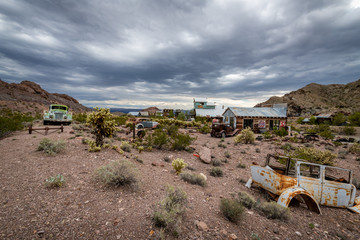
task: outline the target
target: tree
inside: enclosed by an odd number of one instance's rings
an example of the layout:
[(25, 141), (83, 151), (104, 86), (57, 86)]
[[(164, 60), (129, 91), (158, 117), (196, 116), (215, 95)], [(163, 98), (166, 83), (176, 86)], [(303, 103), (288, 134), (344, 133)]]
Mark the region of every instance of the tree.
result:
[(346, 118), (344, 114), (342, 113), (337, 113), (334, 117), (332, 123), (333, 125), (338, 126), (345, 122), (346, 122)]
[(180, 120), (184, 121), (186, 118), (185, 114), (182, 112), (181, 111), (178, 115), (177, 119)]
[(349, 116), (348, 118), (351, 124), (351, 125), (356, 126), (360, 126), (360, 112), (355, 112), (355, 113)]
[(87, 123), (90, 124), (93, 128), (93, 132), (91, 132), (95, 135), (96, 139), (96, 146), (100, 147), (103, 145), (103, 141), (105, 137), (111, 137), (113, 133), (115, 130), (115, 121), (111, 119), (113, 119), (109, 109), (102, 108), (98, 108), (96, 107), (94, 112), (90, 113), (87, 117)]

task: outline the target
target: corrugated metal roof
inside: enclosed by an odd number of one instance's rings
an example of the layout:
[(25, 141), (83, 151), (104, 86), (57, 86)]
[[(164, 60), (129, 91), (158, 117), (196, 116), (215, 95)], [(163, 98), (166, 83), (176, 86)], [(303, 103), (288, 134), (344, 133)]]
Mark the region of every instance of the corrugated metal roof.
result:
[(138, 116), (139, 114), (139, 112), (130, 112), (127, 114), (134, 116)]
[(207, 102), (207, 98), (194, 98), (194, 102)]
[(254, 108), (236, 107), (229, 107), (229, 109), (236, 115), (234, 116), (254, 117), (279, 117), (286, 118), (286, 110), (285, 112), (283, 108), (274, 108), (258, 107)]
[(317, 116), (315, 117), (318, 118), (331, 118), (332, 114), (333, 113), (329, 113), (325, 114), (320, 114)]
[(222, 104), (221, 106), (215, 106), (215, 109), (195, 109), (196, 115), (196, 116), (211, 117), (221, 117), (224, 112), (225, 112), (226, 108), (223, 108)]

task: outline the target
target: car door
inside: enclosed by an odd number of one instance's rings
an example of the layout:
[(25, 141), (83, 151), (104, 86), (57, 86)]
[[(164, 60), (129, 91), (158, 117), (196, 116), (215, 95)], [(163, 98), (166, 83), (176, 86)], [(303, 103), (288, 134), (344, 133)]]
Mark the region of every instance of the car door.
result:
[(324, 166), (324, 174), (322, 192), (321, 205), (336, 207), (345, 207), (349, 206), (351, 199), (353, 189), (353, 185), (349, 183), (351, 179), (351, 170), (344, 169), (335, 167)]
[(313, 196), (319, 204), (322, 198), (322, 178), (323, 172), (321, 168), (322, 166), (320, 165), (302, 162), (297, 162), (297, 170), (298, 186), (299, 186), (304, 189)]

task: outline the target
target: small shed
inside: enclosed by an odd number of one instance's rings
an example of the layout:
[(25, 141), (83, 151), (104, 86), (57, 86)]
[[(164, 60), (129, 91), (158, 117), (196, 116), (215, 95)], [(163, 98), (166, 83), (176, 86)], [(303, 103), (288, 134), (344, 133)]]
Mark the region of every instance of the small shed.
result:
[(238, 107), (231, 107), (227, 108), (223, 114), (223, 119), (225, 123), (228, 123), (234, 127), (241, 130), (245, 128), (250, 127), (253, 131), (258, 132), (258, 131), (263, 132), (267, 130), (271, 130), (275, 127), (285, 127), (287, 123), (287, 104), (275, 104), (271, 107), (256, 107), (252, 108)]
[(138, 112), (130, 112), (127, 114), (134, 116), (140, 116), (140, 113)]

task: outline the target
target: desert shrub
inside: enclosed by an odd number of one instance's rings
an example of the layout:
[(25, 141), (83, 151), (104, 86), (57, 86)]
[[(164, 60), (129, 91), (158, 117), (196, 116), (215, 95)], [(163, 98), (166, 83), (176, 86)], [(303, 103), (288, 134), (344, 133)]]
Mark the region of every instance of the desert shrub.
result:
[(360, 126), (360, 112), (356, 112), (354, 113), (348, 117), (348, 119), (350, 122), (352, 126)]
[(206, 181), (204, 177), (199, 174), (193, 173), (189, 173), (185, 172), (180, 174), (181, 179), (185, 181), (195, 185), (199, 185), (203, 187), (206, 186)]
[(89, 147), (88, 151), (91, 152), (97, 152), (101, 151), (101, 147), (96, 145), (96, 142), (91, 140), (87, 140), (87, 145), (88, 143)]
[(224, 155), (226, 158), (230, 158), (231, 156), (231, 154), (227, 151), (225, 151)]
[(360, 145), (359, 143), (355, 143), (349, 148), (349, 152), (355, 154), (360, 154)]
[(260, 148), (256, 148), (256, 153), (260, 153), (261, 152)]
[(187, 165), (184, 161), (183, 159), (179, 158), (176, 159), (172, 161), (172, 165), (174, 169), (175, 170), (177, 175), (181, 173), (183, 168), (187, 166)]
[(159, 128), (155, 130), (152, 136), (153, 138), (153, 146), (158, 149), (162, 149), (164, 145), (165, 147), (167, 143), (168, 145), (169, 140), (169, 137), (166, 132), (164, 132), (162, 128)]
[(98, 108), (96, 107), (94, 112), (91, 112), (87, 117), (87, 122), (91, 127), (92, 125), (93, 129), (92, 133), (95, 135), (96, 139), (96, 145), (101, 147), (103, 145), (103, 141), (105, 137), (111, 137), (113, 133), (115, 130), (115, 122), (116, 121), (112, 120), (112, 116), (109, 109), (102, 108)]
[(265, 139), (269, 139), (272, 138), (272, 134), (268, 131), (267, 131), (262, 134)]
[(113, 119), (115, 122), (117, 126), (126, 125), (126, 123), (128, 119), (128, 117), (126, 116), (114, 116)]
[(252, 131), (251, 128), (245, 128), (247, 129), (243, 129), (240, 134), (236, 136), (234, 140), (236, 144), (237, 143), (243, 143), (247, 144), (250, 143), (254, 143), (255, 141), (255, 135)]
[(345, 126), (343, 129), (344, 134), (347, 135), (355, 135), (356, 133), (356, 129), (352, 126)]
[(246, 168), (246, 165), (240, 162), (239, 162), (237, 166), (237, 168)]
[(144, 161), (140, 158), (138, 157), (140, 156), (135, 156), (134, 160), (135, 158), (135, 162), (136, 161), (142, 164), (143, 162)]
[(185, 192), (179, 188), (175, 188), (171, 186), (167, 186), (166, 195), (164, 199), (160, 203), (159, 207), (154, 211), (153, 219), (155, 226), (163, 228), (166, 232), (170, 233), (175, 236), (179, 236), (180, 232), (180, 226), (182, 219), (182, 217), (186, 210), (187, 196)]
[(316, 117), (315, 116), (311, 116), (309, 120), (309, 124), (311, 125), (315, 125), (316, 123)]
[(171, 157), (170, 156), (166, 156), (162, 159), (166, 162), (170, 162), (171, 161)]
[(306, 118), (302, 117), (299, 117), (296, 122), (299, 124), (300, 124), (304, 123), (302, 121)]
[(50, 155), (54, 155), (63, 151), (64, 151), (66, 144), (65, 142), (61, 140), (57, 141), (51, 141), (51, 140), (47, 138), (43, 138), (45, 139), (42, 139), (37, 149), (38, 151), (42, 151)]
[(355, 189), (360, 189), (360, 180), (357, 179), (353, 179), (352, 184), (357, 188)]
[(238, 202), (244, 206), (249, 209), (254, 208), (256, 205), (256, 201), (252, 196), (245, 192), (239, 192), (236, 198), (237, 202)]
[(284, 128), (282, 127), (278, 129), (273, 131), (276, 136), (278, 136), (283, 137), (288, 135), (288, 131)]
[(221, 166), (221, 164), (222, 164), (220, 160), (216, 159), (213, 159), (212, 161), (212, 165), (216, 167)]
[(283, 220), (285, 221), (290, 219), (290, 212), (288, 208), (281, 206), (275, 202), (265, 202), (259, 206), (260, 211), (268, 218), (271, 219), (276, 219)]
[(94, 175), (96, 180), (104, 185), (108, 187), (126, 187), (135, 191), (138, 187), (139, 182), (137, 174), (137, 170), (133, 164), (126, 160), (122, 161), (116, 161), (111, 163), (107, 165), (102, 166), (95, 171)]
[(211, 176), (216, 177), (221, 177), (223, 176), (223, 172), (221, 168), (219, 167), (213, 167), (212, 169), (211, 167), (210, 174)]
[(200, 133), (206, 134), (211, 132), (211, 129), (208, 125), (204, 124), (203, 127), (202, 126), (199, 130)]
[(328, 165), (333, 166), (334, 164), (334, 160), (337, 156), (329, 151), (326, 150), (324, 151), (311, 147), (298, 147), (294, 152), (292, 156), (292, 157), (302, 159), (309, 162), (314, 163)]
[(218, 143), (218, 147), (226, 148), (228, 147), (224, 144), (220, 142)]
[(347, 121), (345, 120), (347, 120), (345, 115), (342, 113), (337, 113), (333, 118), (332, 124), (335, 126), (339, 126), (345, 122)]
[(137, 149), (140, 154), (144, 149), (144, 146), (138, 146)]
[(220, 200), (220, 210), (225, 217), (230, 221), (236, 223), (241, 219), (244, 213), (244, 206), (237, 202), (237, 200), (224, 198)]
[(177, 120), (184, 121), (186, 120), (186, 117), (184, 112), (180, 112), (177, 117)]
[(191, 144), (194, 139), (188, 134), (187, 133), (185, 134), (177, 133), (176, 135), (172, 137), (173, 142), (172, 143), (172, 150), (186, 150), (189, 145)]
[(12, 133), (12, 132), (24, 129), (25, 125), (34, 121), (36, 118), (32, 117), (30, 113), (24, 114), (25, 113), (13, 112), (12, 110), (8, 109), (3, 109), (1, 110), (0, 111), (0, 139), (5, 137)]
[(59, 174), (54, 177), (49, 177), (49, 178), (45, 180), (45, 186), (48, 188), (58, 188), (64, 186), (65, 182), (64, 176), (61, 174)]
[(120, 149), (126, 152), (131, 152), (131, 144), (130, 146), (129, 142), (125, 141), (122, 141), (120, 147)]
[(76, 122), (82, 123), (86, 123), (87, 118), (87, 114), (85, 113), (76, 113), (72, 115), (72, 120)]
[(333, 141), (333, 144), (337, 147), (342, 145), (342, 143), (338, 141)]
[(289, 143), (284, 143), (286, 144), (283, 144), (280, 148), (285, 151), (288, 152), (292, 151), (290, 150), (295, 150), (295, 147), (293, 146)]
[(338, 153), (338, 158), (342, 159), (346, 159), (346, 155), (348, 154), (348, 151), (344, 150), (340, 150)]

